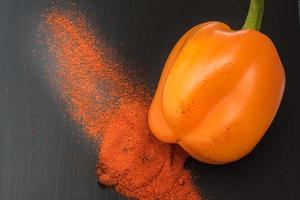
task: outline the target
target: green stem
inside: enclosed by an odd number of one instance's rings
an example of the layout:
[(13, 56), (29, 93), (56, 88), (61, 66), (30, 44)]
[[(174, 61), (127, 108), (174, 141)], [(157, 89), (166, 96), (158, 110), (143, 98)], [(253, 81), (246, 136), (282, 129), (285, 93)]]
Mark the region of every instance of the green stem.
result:
[(261, 26), (262, 19), (264, 10), (264, 0), (251, 0), (251, 1), (247, 17), (243, 27), (243, 29), (251, 29), (259, 31)]

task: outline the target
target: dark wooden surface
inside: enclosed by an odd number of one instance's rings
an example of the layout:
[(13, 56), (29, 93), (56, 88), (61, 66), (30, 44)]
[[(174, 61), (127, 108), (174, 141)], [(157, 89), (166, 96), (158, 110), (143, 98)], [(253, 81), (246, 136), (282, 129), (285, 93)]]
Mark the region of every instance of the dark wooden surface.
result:
[[(0, 200), (70, 200), (123, 199), (119, 195), (98, 185), (95, 170), (97, 159), (97, 145), (86, 139), (78, 127), (63, 112), (63, 107), (55, 98), (42, 72), (43, 61), (34, 55), (36, 48), (36, 34), (41, 14), (52, 5), (61, 6), (68, 10), (70, 3), (64, 1), (28, 0), (0, 0)], [(272, 39), (277, 47), (287, 73), (287, 87), (281, 107), (274, 121), (262, 141), (250, 155), (238, 162), (224, 166), (212, 166), (201, 164), (190, 158), (186, 165), (192, 172), (195, 177), (195, 182), (201, 189), (204, 196), (217, 200), (287, 199), (292, 200), (300, 199), (300, 77), (300, 30), (296, 0), (267, 0), (262, 31)], [(118, 54), (131, 64), (133, 68), (142, 69), (147, 76), (145, 80), (151, 89), (155, 87), (165, 59), (178, 38), (189, 28), (199, 23), (209, 20), (220, 20), (237, 29), (241, 27), (248, 7), (248, 1), (232, 0), (162, 0), (145, 1), (137, 0), (87, 0), (77, 2), (80, 9), (88, 13), (88, 19), (96, 31), (101, 30), (110, 46), (116, 49)]]

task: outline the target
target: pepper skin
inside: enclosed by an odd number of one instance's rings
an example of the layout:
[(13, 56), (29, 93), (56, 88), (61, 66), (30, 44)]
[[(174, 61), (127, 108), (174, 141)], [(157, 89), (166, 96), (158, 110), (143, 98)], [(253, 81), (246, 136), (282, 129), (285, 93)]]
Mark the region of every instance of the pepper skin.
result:
[(170, 54), (165, 64), (158, 87), (150, 108), (148, 120), (150, 128), (155, 136), (161, 141), (169, 143), (177, 143), (194, 158), (200, 161), (211, 164), (225, 164), (240, 159), (251, 151), (261, 139), (270, 125), (279, 107), (285, 87), (285, 72), (275, 47), (270, 39), (258, 31), (249, 29), (236, 31), (232, 30), (225, 24), (218, 22), (208, 22), (199, 25), (188, 31), (178, 42)]

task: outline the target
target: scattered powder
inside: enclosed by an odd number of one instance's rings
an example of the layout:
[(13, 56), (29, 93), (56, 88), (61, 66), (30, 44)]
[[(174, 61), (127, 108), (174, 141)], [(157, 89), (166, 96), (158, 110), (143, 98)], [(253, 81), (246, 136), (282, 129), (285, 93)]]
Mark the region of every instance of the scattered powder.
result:
[(66, 104), (66, 108), (71, 117), (91, 138), (99, 140), (99, 160), (97, 173), (100, 183), (115, 188), (118, 192), (131, 199), (182, 199), (195, 200), (200, 198), (196, 189), (192, 184), (191, 175), (183, 166), (187, 156), (179, 146), (162, 143), (156, 139), (150, 131), (147, 124), (147, 116), (151, 98), (150, 93), (143, 85), (134, 83), (129, 72), (125, 72), (121, 63), (112, 59), (109, 52), (102, 41), (97, 38), (86, 21), (83, 14), (78, 12), (53, 10), (45, 14), (41, 27), (41, 33), (44, 38), (42, 44), (47, 47), (49, 55), (55, 59), (56, 67), (49, 77), (50, 81), (57, 89), (62, 100)]

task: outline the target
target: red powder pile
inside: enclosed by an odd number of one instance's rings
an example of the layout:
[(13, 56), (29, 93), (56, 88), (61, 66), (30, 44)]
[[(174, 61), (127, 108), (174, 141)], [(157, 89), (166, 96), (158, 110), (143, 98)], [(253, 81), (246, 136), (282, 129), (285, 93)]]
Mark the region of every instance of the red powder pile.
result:
[(118, 192), (132, 199), (182, 199), (195, 200), (200, 198), (192, 183), (190, 174), (184, 167), (184, 163), (187, 156), (177, 145), (164, 144), (157, 140), (150, 131), (147, 124), (147, 116), (151, 97), (149, 92), (141, 85), (134, 84), (127, 73), (123, 71), (121, 64), (111, 59), (102, 42), (96, 38), (82, 15), (74, 12), (63, 12), (55, 10), (49, 12), (44, 16), (41, 30), (45, 37), (45, 43), (51, 57), (55, 59), (56, 67), (49, 77), (52, 83), (56, 86), (61, 98), (65, 102), (67, 110), (73, 120), (79, 124), (89, 136), (100, 141), (99, 160), (97, 174), (100, 182), (105, 185), (115, 187)]

